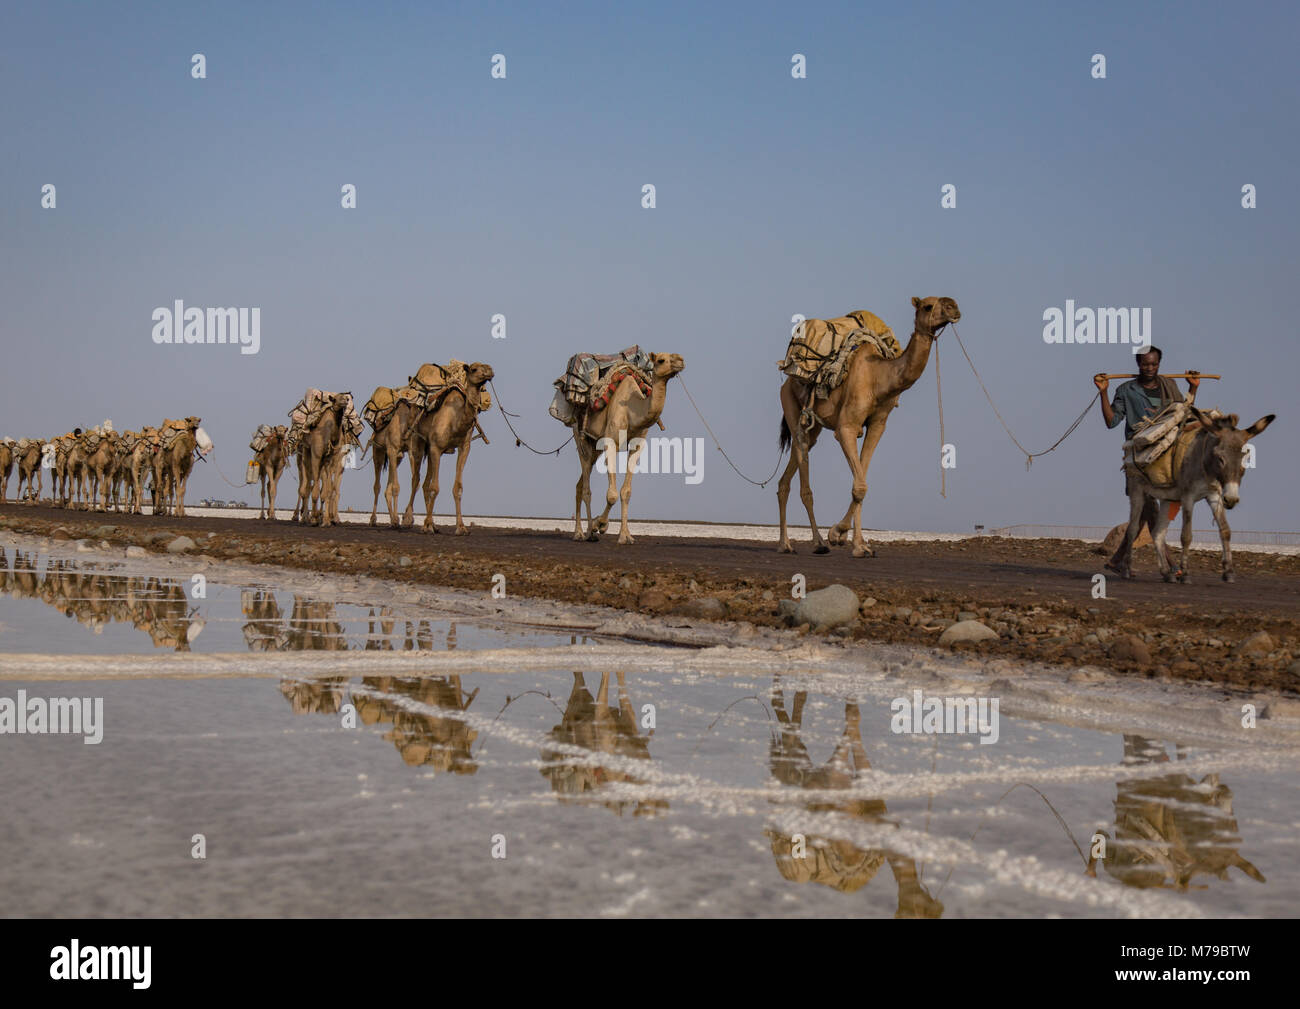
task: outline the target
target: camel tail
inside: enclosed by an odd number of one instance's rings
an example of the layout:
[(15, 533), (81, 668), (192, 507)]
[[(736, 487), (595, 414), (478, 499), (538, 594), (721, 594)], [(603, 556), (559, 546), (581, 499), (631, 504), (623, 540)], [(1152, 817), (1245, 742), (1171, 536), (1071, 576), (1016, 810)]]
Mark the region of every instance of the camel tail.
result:
[(782, 451), (784, 451), (790, 447), (791, 441), (791, 432), (787, 421), (783, 415), (780, 427), (779, 440), (779, 444)]

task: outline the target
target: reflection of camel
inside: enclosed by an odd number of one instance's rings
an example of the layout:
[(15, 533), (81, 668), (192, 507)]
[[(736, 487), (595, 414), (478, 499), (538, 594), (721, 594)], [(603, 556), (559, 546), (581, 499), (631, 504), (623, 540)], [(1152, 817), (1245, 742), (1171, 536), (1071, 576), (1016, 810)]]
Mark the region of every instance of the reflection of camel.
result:
[[(618, 707), (609, 706), (609, 672), (602, 673), (597, 695), (593, 700), (581, 672), (575, 672), (573, 687), (560, 723), (551, 730), (550, 736), (560, 743), (579, 746), (595, 754), (603, 753), (649, 761), (648, 743), (653, 729), (644, 737), (639, 736), (636, 715), (628, 697), (623, 672), (617, 672)], [(582, 797), (598, 791), (605, 783), (614, 782), (640, 783), (634, 775), (600, 766), (592, 766), (556, 751), (543, 750), (541, 755), (544, 763), (541, 773), (548, 778), (554, 791), (560, 793), (562, 801), (584, 801)], [(621, 816), (628, 807), (633, 807), (633, 816), (652, 815), (667, 808), (667, 801), (658, 799), (632, 800), (597, 800)]]
[(288, 645), (288, 634), (280, 628), (283, 615), (273, 592), (262, 589), (243, 589), (241, 593), (241, 610), (247, 621), (243, 627), (243, 635), (250, 651), (280, 651)]
[(334, 604), (330, 603), (309, 601), (295, 595), (292, 612), (288, 624), (287, 648), (291, 650), (348, 650), (348, 645), (335, 612)]
[(280, 690), (291, 705), (294, 714), (337, 714), (342, 706), (347, 677), (343, 676), (334, 676), (307, 680), (284, 679), (280, 680)]
[(147, 577), (125, 577), (78, 569), (75, 562), (50, 560), (43, 574), (38, 574), (36, 556), (16, 552), (12, 573), (0, 565), (0, 588), (18, 597), (39, 599), (97, 634), (112, 622), (129, 623), (149, 634), (155, 647), (187, 651), (205, 624), (192, 608), (183, 588), (177, 581)]
[[(886, 851), (861, 849), (847, 841), (810, 835), (805, 838), (804, 857), (794, 857), (794, 836), (766, 829), (778, 869), (786, 879), (796, 882), (816, 882), (850, 894), (867, 885), (885, 861), (889, 863), (898, 888), (898, 907), (895, 918), (936, 918), (942, 915), (943, 905), (923, 888), (913, 858)], [(780, 724), (780, 734), (771, 738), (770, 773), (783, 784), (802, 789), (839, 790), (852, 788), (861, 773), (871, 769), (861, 739), (859, 708), (856, 703), (845, 704), (845, 729), (831, 757), (822, 767), (815, 766), (800, 737), (802, 713), (807, 692), (796, 692), (791, 713), (785, 712), (783, 692), (778, 687), (773, 690), (773, 706)], [(887, 811), (882, 799), (852, 799), (838, 802), (818, 801), (804, 803), (811, 812), (837, 812), (866, 821), (879, 822)]]
[[(1228, 879), (1228, 870), (1234, 866), (1259, 883), (1266, 882), (1262, 873), (1239, 853), (1240, 840), (1229, 787), (1220, 783), (1218, 773), (1208, 774), (1198, 782), (1188, 774), (1174, 772), (1158, 777), (1118, 781), (1115, 805), (1115, 842), (1104, 831), (1109, 846), (1103, 864), (1108, 873), (1130, 887), (1189, 890), (1197, 873)], [(1124, 764), (1170, 762), (1163, 744), (1135, 735), (1124, 735)], [(1096, 876), (1095, 859), (1089, 863), (1088, 874)], [(1177, 748), (1177, 760), (1185, 759), (1181, 747)]]
[(471, 775), (479, 769), (471, 754), (471, 747), (478, 734), (461, 716), (471, 705), (478, 692), (464, 693), (459, 675), (417, 678), (367, 677), (361, 682), (384, 695), (401, 694), (427, 706), (448, 712), (444, 715), (411, 710), (385, 696), (359, 694), (352, 697), (362, 724), (373, 725), (382, 721), (391, 721), (394, 727), (383, 736), (396, 747), (405, 763), (411, 766), (431, 766), (437, 771)]

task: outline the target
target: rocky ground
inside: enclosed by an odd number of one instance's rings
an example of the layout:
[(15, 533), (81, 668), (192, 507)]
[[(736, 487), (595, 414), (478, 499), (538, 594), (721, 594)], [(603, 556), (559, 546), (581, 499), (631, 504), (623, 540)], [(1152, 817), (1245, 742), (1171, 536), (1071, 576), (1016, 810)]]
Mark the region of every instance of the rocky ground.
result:
[[(954, 648), (1000, 658), (1105, 668), (1137, 676), (1203, 681), (1251, 690), (1300, 692), (1300, 557), (1237, 552), (1237, 581), (1227, 586), (1217, 578), (1217, 554), (1197, 552), (1195, 585), (1166, 585), (1156, 576), (1150, 547), (1137, 556), (1146, 569), (1138, 582), (1107, 581), (1107, 598), (1093, 598), (1093, 575), (1103, 570), (1094, 546), (1078, 541), (977, 538), (956, 542), (880, 543), (877, 558), (853, 561), (842, 549), (827, 557), (777, 554), (768, 544), (639, 537), (636, 546), (620, 548), (608, 537), (598, 544), (574, 543), (566, 532), (476, 531), (467, 538), (353, 526), (319, 529), (227, 518), (183, 519), (81, 513), (46, 508), (0, 507), (0, 529), (63, 540), (82, 539), (124, 549), (182, 552), (222, 559), (355, 574), (487, 592), (500, 574), (510, 595), (603, 605), (626, 610), (680, 617), (683, 621), (739, 620), (762, 626), (797, 626), (807, 634)], [(791, 598), (796, 575), (803, 575), (810, 598), (799, 602)], [(846, 586), (857, 598), (816, 593), (831, 583)]]

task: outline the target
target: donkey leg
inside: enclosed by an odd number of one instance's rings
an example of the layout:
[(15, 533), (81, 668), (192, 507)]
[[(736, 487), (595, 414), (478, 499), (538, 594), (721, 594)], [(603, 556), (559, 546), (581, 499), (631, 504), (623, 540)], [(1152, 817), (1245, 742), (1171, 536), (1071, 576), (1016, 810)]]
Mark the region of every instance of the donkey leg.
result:
[(1233, 567), (1230, 544), (1231, 532), (1221, 494), (1212, 492), (1209, 499), (1219, 531), (1222, 548), (1222, 580), (1229, 583), (1235, 581), (1235, 572)]
[(1165, 582), (1173, 582), (1176, 578), (1176, 573), (1173, 569), (1170, 561), (1166, 539), (1170, 521), (1167, 508), (1164, 501), (1155, 499), (1156, 506), (1153, 519), (1153, 525), (1151, 530), (1161, 576)]
[(1181, 550), (1179, 580), (1185, 584), (1190, 583), (1190, 554), (1193, 537), (1192, 518), (1192, 512), (1195, 501), (1184, 497), (1181, 503), (1183, 518), (1181, 534)]
[(1132, 578), (1133, 574), (1131, 569), (1132, 547), (1142, 523), (1145, 495), (1130, 481), (1129, 489), (1130, 497), (1130, 520), (1122, 540), (1114, 555), (1106, 562), (1105, 567), (1126, 578)]

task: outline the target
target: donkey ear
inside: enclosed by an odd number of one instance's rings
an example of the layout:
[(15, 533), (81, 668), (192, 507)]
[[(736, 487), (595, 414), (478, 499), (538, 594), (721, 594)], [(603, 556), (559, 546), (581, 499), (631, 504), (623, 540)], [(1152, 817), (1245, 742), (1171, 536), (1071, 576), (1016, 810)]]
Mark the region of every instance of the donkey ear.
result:
[(1204, 429), (1214, 432), (1215, 428), (1214, 424), (1200, 409), (1193, 405), (1190, 405), (1190, 412)]
[(1261, 433), (1273, 422), (1276, 416), (1270, 414), (1258, 420), (1245, 430), (1249, 437), (1254, 437)]

